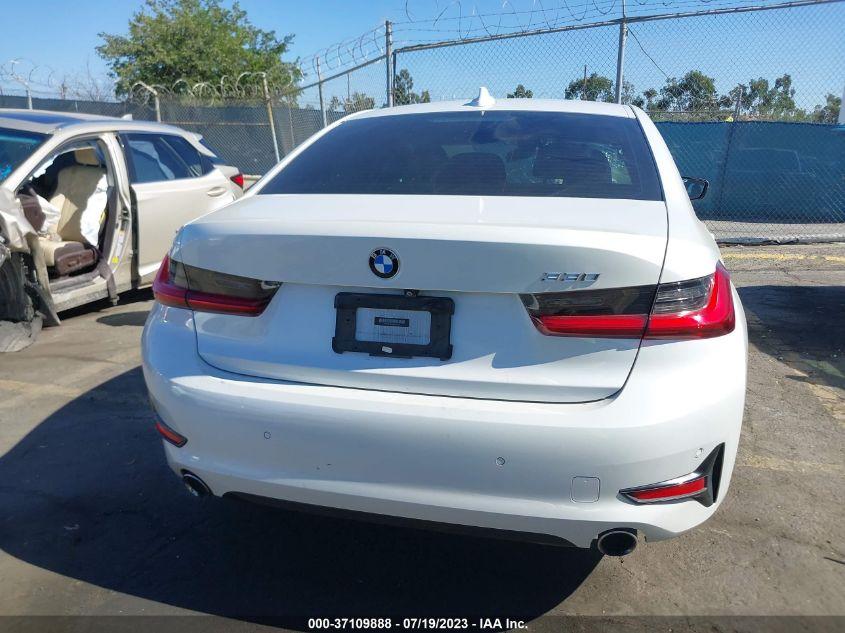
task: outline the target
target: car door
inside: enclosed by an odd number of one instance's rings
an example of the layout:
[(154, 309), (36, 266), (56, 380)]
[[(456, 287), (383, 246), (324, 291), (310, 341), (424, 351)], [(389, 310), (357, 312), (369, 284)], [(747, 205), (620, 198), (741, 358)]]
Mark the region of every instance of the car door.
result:
[(186, 139), (178, 135), (163, 133), (121, 133), (121, 142), (128, 162), (137, 218), (138, 275), (142, 284), (152, 281), (162, 259), (169, 249), (176, 231), (184, 224), (235, 199), (226, 177)]

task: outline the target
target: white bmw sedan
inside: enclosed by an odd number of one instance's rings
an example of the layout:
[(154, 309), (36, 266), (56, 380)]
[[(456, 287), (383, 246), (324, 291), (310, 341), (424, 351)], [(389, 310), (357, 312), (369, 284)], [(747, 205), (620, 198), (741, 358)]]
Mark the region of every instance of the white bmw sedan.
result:
[(170, 466), (193, 492), (347, 512), (355, 516), (471, 528), (498, 535), (596, 548), (608, 555), (632, 552), (640, 536), (654, 541), (676, 536), (708, 519), (726, 496), (737, 451), (745, 394), (747, 337), (743, 311), (711, 235), (695, 216), (689, 199), (704, 193), (706, 182), (682, 179), (660, 134), (645, 113), (635, 107), (582, 101), (494, 100), (483, 93), (475, 101), (415, 105), (352, 114), (314, 136), (264, 177), (243, 199), (183, 227), (154, 284), (156, 302), (143, 333), (143, 368)]

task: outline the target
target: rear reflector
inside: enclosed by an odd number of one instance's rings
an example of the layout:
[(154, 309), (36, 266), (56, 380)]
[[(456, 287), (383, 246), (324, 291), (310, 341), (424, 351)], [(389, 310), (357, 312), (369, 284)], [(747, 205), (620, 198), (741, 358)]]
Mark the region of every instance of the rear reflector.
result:
[(187, 438), (178, 433), (165, 424), (161, 421), (157, 421), (155, 427), (163, 439), (178, 447), (184, 446), (187, 442)]
[(718, 497), (724, 451), (724, 444), (720, 444), (713, 449), (694, 472), (684, 476), (658, 483), (620, 490), (620, 495), (638, 504), (649, 504), (693, 499), (706, 507), (713, 505)]
[(648, 286), (521, 295), (522, 300), (532, 320), (539, 331), (546, 335), (606, 338), (684, 339), (707, 338), (730, 333), (735, 328), (735, 316), (729, 276), (722, 264), (718, 263), (714, 274), (690, 280)]
[(257, 316), (262, 313), (274, 295), (281, 283), (263, 281), (189, 266), (165, 256), (153, 285), (153, 292), (156, 299), (161, 305), (193, 309), (191, 310), (250, 316)]
[(242, 189), (244, 188), (244, 176), (242, 173), (238, 173), (238, 174), (231, 176), (230, 179), (232, 182), (236, 184)]
[(624, 494), (635, 501), (642, 503), (646, 503), (658, 501), (665, 501), (681, 499), (695, 496), (706, 490), (706, 478), (702, 475), (688, 481), (677, 483), (656, 485), (652, 487), (628, 491)]

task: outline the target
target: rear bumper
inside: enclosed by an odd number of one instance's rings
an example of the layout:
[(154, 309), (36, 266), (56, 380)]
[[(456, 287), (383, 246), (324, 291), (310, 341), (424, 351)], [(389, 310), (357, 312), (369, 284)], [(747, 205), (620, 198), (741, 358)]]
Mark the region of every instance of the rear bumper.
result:
[[(178, 473), (187, 470), (204, 479), (215, 495), (240, 494), (381, 515), (549, 536), (586, 548), (603, 530), (624, 526), (642, 531), (649, 540), (669, 538), (697, 526), (715, 512), (728, 490), (739, 438), (745, 391), (746, 335), (739, 299), (735, 297), (739, 317), (736, 330), (726, 337), (681, 343), (652, 342), (643, 347), (627, 386), (613, 398), (585, 404), (526, 403), (392, 393), (274, 381), (233, 374), (213, 368), (198, 358), (191, 312), (155, 305), (143, 336), (144, 374), (152, 400), (163, 422), (189, 439), (182, 449), (165, 443), (169, 465)], [(691, 472), (720, 443), (725, 447), (719, 498), (708, 508), (693, 500), (641, 506), (621, 498), (618, 490), (663, 481)], [(598, 479), (598, 500), (576, 501), (592, 490)]]

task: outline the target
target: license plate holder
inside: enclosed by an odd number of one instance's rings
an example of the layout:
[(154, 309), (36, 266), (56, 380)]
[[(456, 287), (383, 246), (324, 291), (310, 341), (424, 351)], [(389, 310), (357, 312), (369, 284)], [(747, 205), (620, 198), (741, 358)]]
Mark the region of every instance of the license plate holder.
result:
[[(336, 319), (336, 329), (331, 348), (337, 353), (351, 352), (366, 353), (375, 356), (407, 358), (416, 357), (431, 357), (446, 361), (452, 357), (451, 332), (451, 318), (454, 313), (454, 301), (445, 297), (429, 297), (356, 293), (340, 293), (335, 296)], [(386, 333), (394, 328), (399, 332), (406, 328), (410, 330), (416, 328), (416, 335), (407, 338), (423, 341), (415, 343), (396, 342), (396, 336)], [(379, 340), (379, 331), (370, 332), (370, 326), (365, 327), (357, 322), (362, 317), (373, 320), (372, 327), (382, 328), (385, 340)], [(428, 323), (430, 317), (430, 327), (427, 338), (420, 327)], [(412, 313), (428, 313), (429, 317), (417, 316)], [(367, 336), (373, 340), (361, 340), (360, 336)]]

